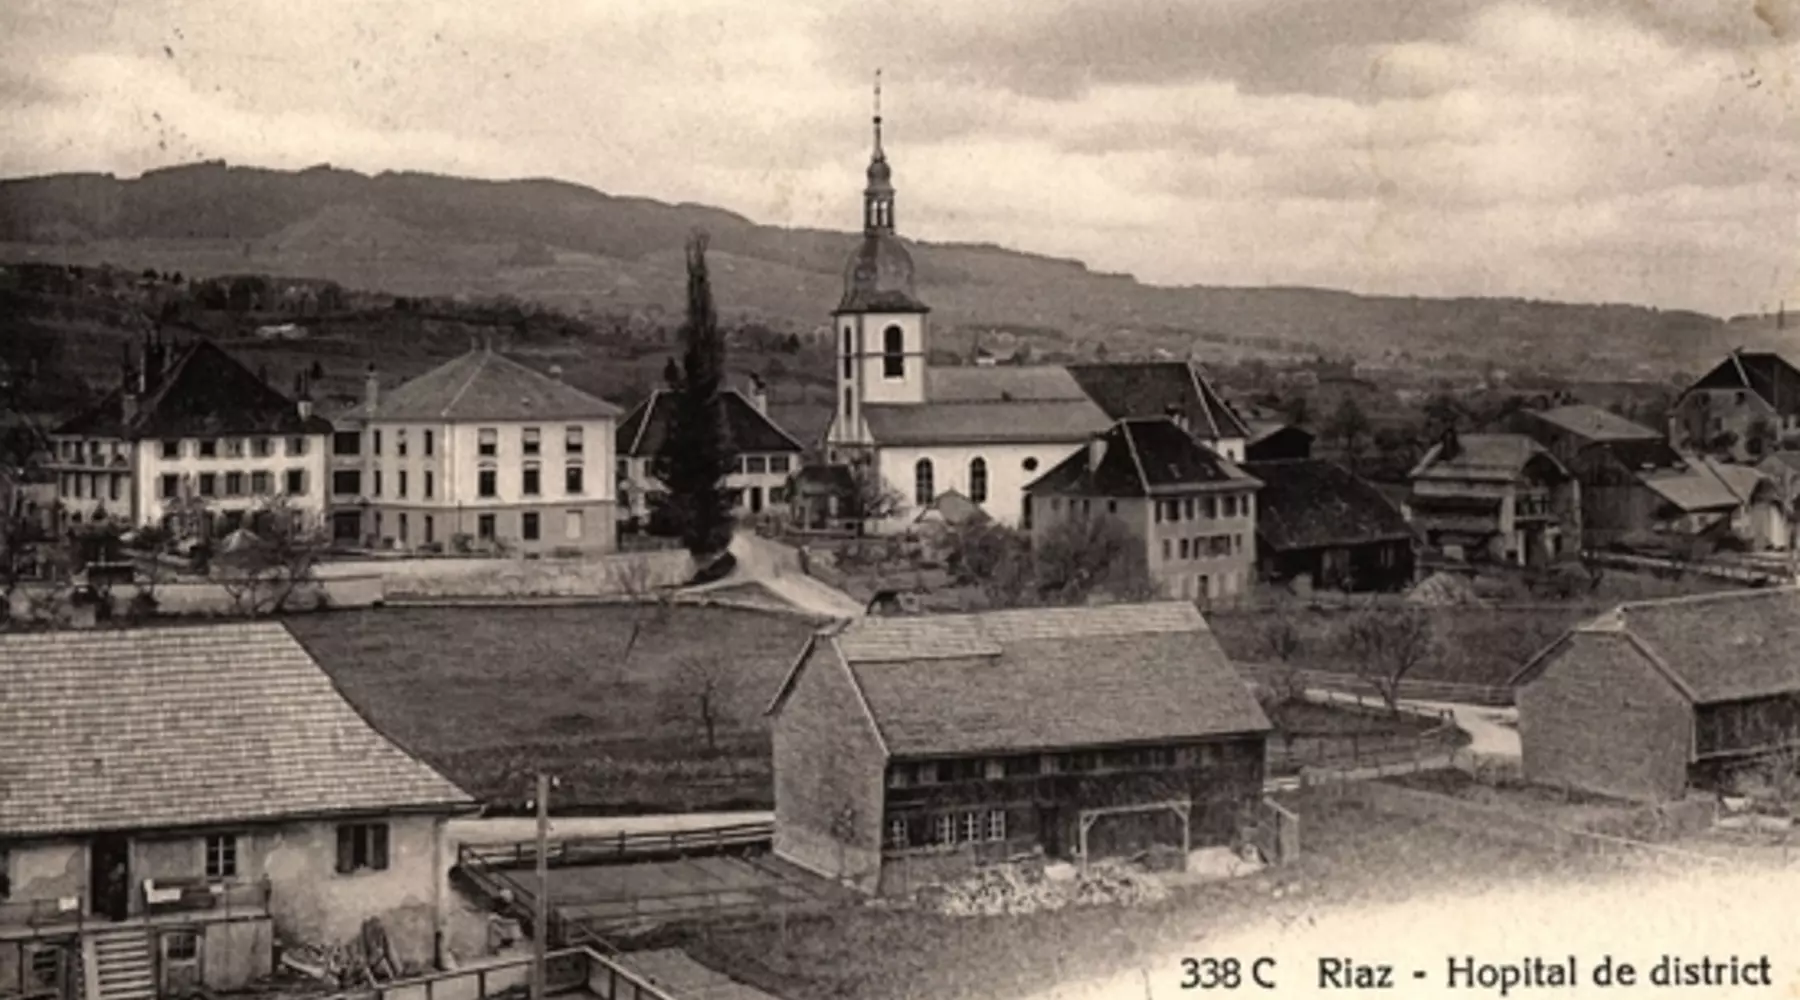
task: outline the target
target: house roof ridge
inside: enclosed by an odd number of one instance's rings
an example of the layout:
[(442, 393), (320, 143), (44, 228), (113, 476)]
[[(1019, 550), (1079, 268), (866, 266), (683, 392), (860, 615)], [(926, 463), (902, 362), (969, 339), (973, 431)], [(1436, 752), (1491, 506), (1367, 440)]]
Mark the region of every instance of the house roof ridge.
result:
[(1142, 489), (1148, 494), (1152, 487), (1133, 433), (1128, 425), (1121, 428), (1121, 436), (1127, 444), (1127, 450)]
[(478, 351), (471, 351), (464, 355), (465, 358), (478, 354), (473, 363), (468, 374), (462, 384), (443, 407), (440, 416), (448, 420), (451, 414), (482, 372), (487, 362), (493, 355), (491, 349), (483, 348)]

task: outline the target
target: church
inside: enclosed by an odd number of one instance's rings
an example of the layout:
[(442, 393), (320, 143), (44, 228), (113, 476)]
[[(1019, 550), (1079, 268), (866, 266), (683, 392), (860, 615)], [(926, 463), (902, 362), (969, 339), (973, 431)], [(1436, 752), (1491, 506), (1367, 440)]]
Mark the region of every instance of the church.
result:
[(870, 527), (887, 532), (905, 530), (948, 493), (961, 496), (1003, 525), (1022, 526), (1025, 487), (1123, 418), (1168, 417), (1227, 459), (1241, 461), (1248, 429), (1196, 367), (1182, 360), (1060, 366), (929, 366), (930, 309), (916, 294), (914, 260), (896, 230), (894, 177), (883, 148), (879, 108), (874, 118), (874, 143), (863, 201), (863, 234), (845, 266), (843, 296), (832, 315), (836, 352), (836, 409), (826, 437), (827, 460), (839, 464), (867, 463), (902, 500), (896, 516)]

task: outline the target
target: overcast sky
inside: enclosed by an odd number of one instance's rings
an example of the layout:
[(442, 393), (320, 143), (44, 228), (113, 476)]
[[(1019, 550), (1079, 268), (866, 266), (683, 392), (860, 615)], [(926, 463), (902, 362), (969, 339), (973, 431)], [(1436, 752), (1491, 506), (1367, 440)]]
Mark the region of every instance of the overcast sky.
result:
[(1318, 285), (1373, 292), (1500, 295), (1646, 303), (1734, 314), (1800, 298), (1799, 0), (961, 0), (808, 4), (797, 0), (543, 0), (528, 4), (422, 0), (0, 0), (0, 176), (92, 169), (123, 174), (203, 158), (292, 169), (322, 162), (363, 170), (416, 169), (483, 177), (554, 176), (617, 193), (719, 205), (763, 222), (848, 229), (857, 225), (874, 67), (884, 68), (888, 144), (904, 233), (918, 239), (983, 241), (1059, 255), (1162, 283)]

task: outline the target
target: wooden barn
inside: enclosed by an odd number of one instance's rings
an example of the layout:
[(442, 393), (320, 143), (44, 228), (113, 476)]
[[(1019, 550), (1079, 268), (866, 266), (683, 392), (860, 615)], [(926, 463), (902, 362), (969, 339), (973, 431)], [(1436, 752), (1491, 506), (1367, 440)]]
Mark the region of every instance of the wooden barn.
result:
[(1679, 798), (1690, 786), (1713, 787), (1733, 770), (1770, 753), (1800, 745), (1800, 661), (1792, 652), (1800, 646), (1800, 589), (1778, 588), (1726, 592), (1626, 604), (1573, 629), (1526, 665), (1513, 680), (1519, 711), (1524, 770), (1528, 781), (1635, 800), (1655, 801)]
[(977, 614), (855, 619), (823, 629), (811, 638), (772, 703), (776, 808), (775, 852), (792, 863), (871, 892), (903, 892), (983, 864), (1032, 855), (1070, 860), (1130, 854), (1154, 844), (1183, 850), (1238, 844), (1260, 801), (1268, 720), (1191, 602), (999, 611)]
[(1260, 577), (1270, 582), (1347, 591), (1396, 591), (1413, 585), (1419, 537), (1398, 507), (1376, 487), (1333, 462), (1315, 459), (1246, 462), (1244, 470), (1264, 484), (1257, 494), (1257, 566)]

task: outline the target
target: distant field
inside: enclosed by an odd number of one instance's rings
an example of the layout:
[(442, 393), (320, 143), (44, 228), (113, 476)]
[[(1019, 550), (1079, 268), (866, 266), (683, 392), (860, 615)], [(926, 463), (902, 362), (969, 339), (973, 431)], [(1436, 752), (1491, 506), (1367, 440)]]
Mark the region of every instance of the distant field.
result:
[[(387, 609), (293, 617), (287, 624), (370, 721), (483, 800), (520, 807), (532, 793), (533, 775), (542, 768), (562, 780), (557, 802), (561, 809), (618, 812), (767, 807), (771, 796), (767, 730), (760, 715), (813, 626), (798, 618), (729, 609), (672, 608), (660, 622), (649, 612), (623, 606), (543, 608)], [(680, 677), (684, 660), (718, 653), (729, 656), (730, 677), (721, 687), (718, 754), (707, 754), (703, 729), (693, 716), (698, 688)], [(634, 621), (647, 622), (628, 659), (623, 656)]]

